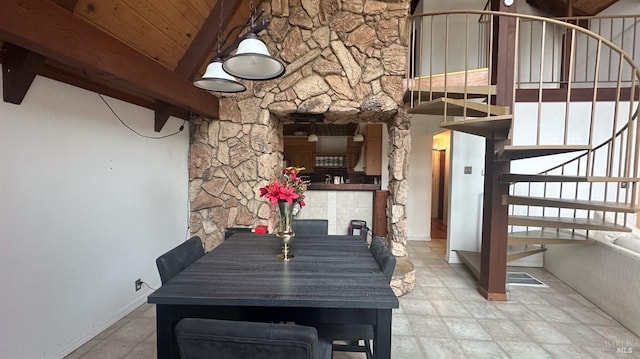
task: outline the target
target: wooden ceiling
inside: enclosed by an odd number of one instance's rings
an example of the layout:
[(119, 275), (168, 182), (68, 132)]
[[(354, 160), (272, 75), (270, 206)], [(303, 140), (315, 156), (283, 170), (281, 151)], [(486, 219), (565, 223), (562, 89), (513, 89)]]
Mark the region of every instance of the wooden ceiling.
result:
[[(218, 117), (218, 101), (215, 96), (192, 85), (193, 79), (199, 77), (210, 60), (217, 52), (219, 36), (222, 41), (219, 48), (223, 49), (235, 40), (251, 15), (251, 0), (0, 0), (0, 60), (3, 64), (3, 101), (19, 104), (25, 96), (34, 77), (41, 75), (155, 110), (155, 128), (158, 132), (171, 114), (188, 120), (190, 113), (211, 117)], [(256, 12), (260, 12), (260, 0), (255, 0)]]
[(580, 16), (595, 16), (618, 1), (619, 0), (527, 0), (527, 3), (555, 17)]

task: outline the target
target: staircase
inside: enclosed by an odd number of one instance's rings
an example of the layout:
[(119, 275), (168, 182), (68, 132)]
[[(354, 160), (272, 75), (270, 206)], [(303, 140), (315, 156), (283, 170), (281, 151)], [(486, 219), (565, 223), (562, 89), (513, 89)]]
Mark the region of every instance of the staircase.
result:
[[(412, 62), (410, 67), (415, 73), (406, 80), (404, 100), (410, 114), (438, 116), (442, 128), (480, 136), (503, 144), (490, 157), (496, 163), (510, 162), (516, 170), (501, 174), (497, 180), (509, 188), (508, 195), (502, 195), (502, 204), (510, 206), (506, 221), (507, 262), (546, 251), (548, 245), (593, 243), (595, 234), (602, 232), (631, 232), (629, 215), (638, 212), (637, 195), (640, 133), (637, 119), (640, 72), (632, 58), (608, 39), (571, 23), (533, 16), (486, 11), (454, 11), (446, 13), (416, 15), (412, 18), (417, 44), (409, 59), (421, 59), (422, 70)], [(497, 43), (498, 35), (493, 32), (497, 22), (515, 27), (512, 82), (504, 88), (495, 85), (496, 67), (495, 48), (508, 45)], [(478, 251), (456, 250), (458, 256), (477, 277), (481, 278), (481, 258), (489, 258)], [(547, 170), (530, 172), (526, 163), (540, 164), (541, 159), (550, 165)], [(496, 99), (506, 97), (514, 99), (501, 107)], [(443, 37), (446, 45), (443, 55), (437, 49)], [(575, 54), (585, 52), (591, 55), (578, 59)], [(470, 59), (475, 50), (479, 59)], [(453, 33), (458, 33), (458, 40), (452, 40)], [(477, 42), (469, 38), (477, 33)]]

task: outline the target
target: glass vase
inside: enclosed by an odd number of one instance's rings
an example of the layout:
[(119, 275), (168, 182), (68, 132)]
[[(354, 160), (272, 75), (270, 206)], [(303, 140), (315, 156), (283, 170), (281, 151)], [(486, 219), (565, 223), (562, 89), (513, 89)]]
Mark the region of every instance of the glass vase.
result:
[(295, 236), (295, 234), (292, 229), (292, 221), (295, 202), (290, 203), (286, 201), (278, 201), (279, 223), (279, 229), (276, 235), (282, 246), (282, 252), (277, 257), (282, 260), (286, 261), (290, 260), (295, 256), (290, 253), (290, 246)]

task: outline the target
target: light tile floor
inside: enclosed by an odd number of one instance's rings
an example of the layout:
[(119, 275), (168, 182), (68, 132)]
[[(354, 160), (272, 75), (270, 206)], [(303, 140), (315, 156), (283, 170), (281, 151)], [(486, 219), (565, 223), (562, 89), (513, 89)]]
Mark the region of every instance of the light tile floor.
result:
[[(640, 358), (640, 339), (591, 303), (542, 268), (518, 268), (514, 270), (527, 272), (547, 284), (550, 288), (510, 287), (511, 300), (507, 302), (487, 302), (476, 291), (474, 278), (463, 265), (449, 265), (444, 259), (445, 243), (442, 239), (428, 242), (408, 242), (409, 256), (416, 268), (417, 285), (414, 291), (400, 298), (400, 307), (393, 315), (392, 358), (397, 359), (438, 358), (506, 358), (522, 359), (531, 358)], [(100, 334), (68, 356), (67, 359), (118, 359), (155, 358), (155, 309), (153, 305), (145, 304)], [(364, 358), (363, 354), (335, 352), (334, 359)]]

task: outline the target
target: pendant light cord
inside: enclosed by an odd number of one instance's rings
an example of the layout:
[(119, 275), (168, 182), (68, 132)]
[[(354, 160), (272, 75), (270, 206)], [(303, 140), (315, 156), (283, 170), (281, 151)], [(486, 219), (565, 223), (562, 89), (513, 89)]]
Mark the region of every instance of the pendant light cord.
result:
[(183, 123), (178, 130), (172, 133), (166, 135), (160, 136), (154, 137), (156, 136), (151, 136), (145, 135), (137, 131), (124, 122), (111, 106), (106, 100), (102, 94), (97, 94), (105, 104), (116, 118), (118, 119), (120, 123), (132, 132), (141, 137), (151, 139), (162, 139), (176, 135), (184, 130), (185, 125), (187, 120), (183, 120)]

